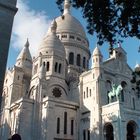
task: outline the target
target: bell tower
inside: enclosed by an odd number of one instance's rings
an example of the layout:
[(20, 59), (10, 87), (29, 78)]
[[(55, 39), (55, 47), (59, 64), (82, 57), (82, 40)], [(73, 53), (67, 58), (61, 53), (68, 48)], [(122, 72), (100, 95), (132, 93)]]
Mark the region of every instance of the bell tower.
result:
[(1, 97), (3, 86), (4, 77), (5, 73), (6, 66), (8, 53), (10, 41), (11, 33), (13, 24), (13, 20), (15, 15), (17, 11), (16, 5), (17, 1), (18, 0), (0, 0), (0, 67), (1, 65), (0, 72), (0, 105), (1, 103)]

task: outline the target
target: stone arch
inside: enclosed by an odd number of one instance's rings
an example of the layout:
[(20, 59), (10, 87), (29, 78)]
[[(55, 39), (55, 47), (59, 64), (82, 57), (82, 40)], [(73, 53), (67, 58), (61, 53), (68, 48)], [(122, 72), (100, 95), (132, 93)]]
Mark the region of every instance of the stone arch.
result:
[(104, 133), (104, 139), (107, 140), (114, 140), (114, 132), (113, 125), (110, 123), (106, 123), (104, 126), (104, 131), (103, 129)]
[(127, 133), (126, 135), (127, 139), (128, 140), (136, 140), (137, 136), (136, 134), (138, 127), (136, 123), (136, 122), (131, 120), (131, 121), (128, 122), (126, 127)]
[(33, 85), (29, 91), (28, 96), (28, 98), (31, 98), (32, 94), (33, 93), (35, 89), (35, 84), (34, 87)]

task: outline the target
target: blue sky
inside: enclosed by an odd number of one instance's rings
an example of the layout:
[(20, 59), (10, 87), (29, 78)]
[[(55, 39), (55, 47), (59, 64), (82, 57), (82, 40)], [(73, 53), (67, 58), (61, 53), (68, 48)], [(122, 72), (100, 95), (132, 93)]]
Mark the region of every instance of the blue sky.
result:
[[(17, 6), (19, 9), (18, 13), (16, 14), (14, 22), (12, 35), (10, 48), (9, 51), (9, 55), (8, 60), (7, 67), (11, 67), (15, 64), (16, 58), (20, 51), (23, 47), (25, 43), (27, 38), (29, 38), (30, 45), (30, 49), (33, 57), (36, 53), (42, 38), (46, 34), (51, 21), (53, 19), (57, 17), (61, 14), (56, 5), (55, 0), (38, 0), (40, 1), (34, 0), (18, 0), (18, 4)], [(136, 64), (137, 63), (135, 62), (140, 63), (140, 53), (138, 53), (138, 48), (140, 45), (140, 40), (133, 38), (126, 38), (122, 44), (122, 46), (125, 50), (127, 52), (128, 58), (128, 63), (133, 69)], [(86, 27), (86, 22), (82, 17), (80, 10), (72, 9), (71, 11), (72, 15), (76, 17), (81, 23), (84, 27), (86, 32), (87, 32)], [(87, 33), (87, 37), (89, 40), (90, 45), (90, 49), (92, 52), (97, 42), (96, 35), (92, 36)], [(101, 47), (101, 51), (105, 59), (109, 58), (108, 57), (108, 43), (104, 43)], [(118, 46), (113, 46), (116, 47)]]

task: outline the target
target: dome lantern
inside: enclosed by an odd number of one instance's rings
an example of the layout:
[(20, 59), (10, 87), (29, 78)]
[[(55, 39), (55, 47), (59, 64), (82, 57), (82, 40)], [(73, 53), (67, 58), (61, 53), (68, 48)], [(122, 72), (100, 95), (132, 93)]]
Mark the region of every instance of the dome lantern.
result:
[(64, 11), (63, 15), (69, 13), (70, 15), (70, 11), (71, 5), (69, 0), (65, 0), (64, 3)]

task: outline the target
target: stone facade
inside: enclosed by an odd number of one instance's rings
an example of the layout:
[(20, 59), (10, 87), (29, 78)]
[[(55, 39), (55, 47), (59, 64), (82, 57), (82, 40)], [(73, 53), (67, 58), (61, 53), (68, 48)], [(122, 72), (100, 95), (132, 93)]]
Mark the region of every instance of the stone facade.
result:
[(4, 78), (6, 66), (8, 53), (10, 41), (12, 27), (13, 23), (13, 19), (16, 12), (17, 12), (16, 3), (17, 0), (0, 0), (0, 37), (1, 35), (0, 40), (0, 45), (1, 43), (0, 52), (0, 63), (1, 67), (0, 72), (0, 105), (1, 103), (1, 98), (3, 87)]
[[(42, 41), (36, 57), (32, 59), (30, 53), (28, 40), (18, 57), (15, 66), (6, 72), (5, 81), (4, 83), (0, 129), (0, 139), (7, 140), (9, 136), (17, 133), (21, 136), (23, 140), (102, 140), (138, 140), (140, 133), (140, 96), (137, 91), (135, 84), (131, 82), (133, 70), (127, 65), (127, 55), (124, 49), (120, 45), (114, 49), (107, 60), (103, 61), (103, 56), (97, 44), (91, 56), (89, 51), (88, 41), (83, 28), (77, 19), (72, 16), (70, 12), (70, 4), (68, 0), (65, 0), (64, 9), (64, 14), (53, 21), (47, 34)], [(120, 94), (109, 99), (108, 95), (112, 92)], [(91, 57), (92, 64), (90, 70), (88, 67), (88, 62)], [(119, 85), (122, 89), (117, 92)], [(114, 91), (112, 85), (116, 84)]]

